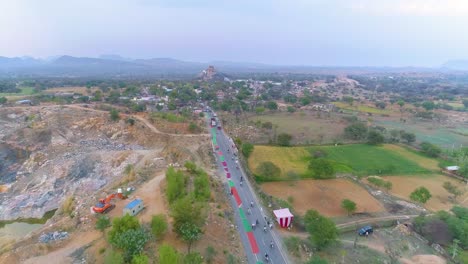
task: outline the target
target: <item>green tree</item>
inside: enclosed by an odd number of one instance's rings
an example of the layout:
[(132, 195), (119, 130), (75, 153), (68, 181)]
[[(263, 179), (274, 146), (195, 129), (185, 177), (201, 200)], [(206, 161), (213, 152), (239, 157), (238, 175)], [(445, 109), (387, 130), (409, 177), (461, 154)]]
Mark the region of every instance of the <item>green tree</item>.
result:
[(428, 142), (423, 142), (420, 144), (421, 150), (422, 152), (431, 157), (437, 157), (441, 154), (442, 150), (438, 147), (435, 145)]
[(278, 109), (278, 106), (276, 102), (274, 101), (268, 101), (266, 104), (266, 108), (270, 109), (268, 110), (273, 110), (273, 111)]
[(110, 117), (112, 121), (116, 121), (120, 119), (120, 116), (118, 110), (113, 108), (113, 109), (110, 110)]
[(281, 169), (270, 161), (264, 161), (266, 162), (261, 162), (256, 169), (256, 172), (260, 175), (266, 178), (270, 179), (279, 178), (279, 177), (281, 173)]
[(398, 100), (397, 104), (399, 105), (400, 109), (405, 105), (405, 102), (402, 100)]
[(193, 253), (188, 253), (184, 258), (184, 264), (202, 264), (204, 263), (203, 258), (200, 254), (199, 252), (191, 252)]
[(140, 228), (140, 223), (139, 223), (137, 218), (133, 216), (126, 214), (125, 216), (121, 217), (117, 217), (113, 219), (112, 224), (112, 228), (109, 232), (109, 242), (114, 243), (118, 235), (123, 233), (128, 230), (135, 230)]
[(173, 167), (169, 167), (166, 172), (166, 183), (167, 181), (166, 190), (166, 196), (168, 200), (169, 204), (171, 204), (178, 199), (185, 196), (185, 178), (184, 174), (180, 171), (176, 171)]
[(165, 215), (161, 214), (156, 215), (152, 216), (151, 225), (152, 234), (154, 235), (157, 240), (162, 239), (165, 233), (167, 232), (168, 228), (168, 223), (166, 218)]
[(308, 210), (304, 217), (304, 224), (306, 229), (310, 236), (309, 238), (314, 245), (320, 250), (324, 248), (334, 242), (335, 242), (338, 236), (338, 230), (335, 224), (332, 220), (321, 215), (315, 210)]
[(201, 130), (199, 126), (196, 124), (192, 122), (191, 122), (188, 127), (188, 130), (192, 133), (197, 133)]
[(354, 98), (349, 96), (345, 96), (342, 98), (342, 102), (343, 101), (349, 104), (350, 105), (352, 105), (354, 101)]
[(372, 130), (368, 132), (367, 139), (367, 143), (371, 145), (378, 145), (383, 143), (384, 141), (384, 136), (380, 132), (373, 130)]
[(456, 186), (450, 182), (446, 181), (448, 182), (444, 182), (443, 187), (446, 191), (453, 195), (454, 200), (456, 200), (459, 195), (463, 194), (463, 192), (456, 187), (458, 186)]
[(420, 187), (416, 189), (410, 194), (410, 199), (416, 202), (418, 202), (424, 204), (429, 200), (432, 196), (427, 188), (423, 187)]
[(304, 97), (300, 98), (300, 103), (304, 106), (309, 105), (311, 103), (311, 99), (308, 97)]
[(325, 159), (321, 158), (313, 158), (309, 163), (308, 168), (312, 171), (313, 175), (314, 178), (319, 179), (325, 179), (334, 178), (335, 176), (335, 170), (332, 163), (329, 161)]
[(149, 240), (149, 236), (147, 232), (141, 228), (136, 229), (130, 229), (116, 235), (113, 240), (112, 244), (118, 248), (124, 250), (124, 258), (128, 263), (136, 255), (143, 251), (145, 244)]
[(427, 101), (423, 102), (421, 106), (427, 111), (433, 110), (434, 109), (436, 105), (435, 106), (434, 102), (430, 101)]
[(210, 181), (208, 175), (205, 171), (201, 170), (199, 170), (194, 180), (194, 194), (197, 201), (207, 201), (211, 198)]
[(278, 135), (277, 140), (278, 145), (283, 146), (290, 146), (290, 142), (292, 139), (292, 135), (286, 133), (282, 133)]
[(243, 154), (246, 158), (250, 158), (248, 157), (250, 156), (254, 149), (254, 145), (250, 143), (246, 142), (243, 142), (241, 146), (241, 150)]
[(204, 225), (204, 218), (202, 214), (202, 209), (201, 205), (192, 200), (189, 196), (185, 197), (180, 199), (175, 202), (172, 209), (171, 214), (173, 218), (173, 229), (176, 234), (180, 236), (183, 240), (187, 242), (189, 253), (193, 242), (197, 241), (201, 237), (202, 231), (201, 227)]
[(262, 114), (265, 110), (265, 108), (263, 107), (256, 107), (255, 110), (256, 114), (258, 115)]
[(149, 262), (149, 257), (144, 254), (140, 254), (133, 256), (131, 263), (132, 264), (148, 264)]
[(7, 99), (6, 97), (0, 97), (0, 104), (6, 104), (8, 100)]
[(294, 113), (296, 110), (294, 107), (290, 106), (287, 107), (287, 112), (292, 113)]
[(465, 108), (468, 108), (468, 99), (463, 99), (463, 101), (462, 102)]
[(190, 161), (186, 161), (184, 165), (185, 169), (186, 168), (188, 172), (192, 173), (192, 174), (197, 172), (197, 168), (196, 164)]
[(365, 138), (367, 134), (367, 128), (364, 124), (360, 122), (356, 122), (348, 126), (344, 129), (344, 136), (349, 139), (354, 140), (360, 140)]
[(415, 134), (413, 133), (406, 132), (402, 132), (400, 135), (402, 139), (406, 141), (408, 143), (406, 144), (410, 144), (414, 142), (415, 142), (416, 138)]
[(379, 101), (375, 103), (375, 106), (381, 109), (385, 109), (386, 107), (386, 103), (381, 101)]
[(347, 213), (349, 215), (355, 212), (357, 208), (356, 205), (356, 203), (349, 199), (343, 199), (341, 203), (341, 206)]
[(180, 255), (175, 248), (169, 245), (165, 244), (164, 244), (159, 247), (158, 252), (159, 258), (159, 263), (175, 264), (179, 264), (181, 260), (181, 256)]
[(96, 229), (100, 231), (104, 234), (105, 229), (109, 227), (110, 225), (110, 220), (108, 216), (101, 215), (96, 222)]

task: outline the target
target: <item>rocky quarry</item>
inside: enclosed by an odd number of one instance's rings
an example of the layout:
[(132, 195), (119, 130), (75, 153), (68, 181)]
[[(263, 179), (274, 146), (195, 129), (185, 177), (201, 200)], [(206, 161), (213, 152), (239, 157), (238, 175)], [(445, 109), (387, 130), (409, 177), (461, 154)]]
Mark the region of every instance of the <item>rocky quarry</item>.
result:
[(197, 155), (197, 153), (209, 150), (208, 139), (200, 140), (200, 137), (181, 136), (158, 133), (149, 127), (147, 123), (138, 121), (133, 126), (122, 120), (114, 122), (110, 121), (108, 112), (71, 106), (55, 106), (46, 106), (0, 108), (0, 220), (13, 220), (19, 218), (40, 218), (48, 211), (59, 208), (66, 198), (71, 196), (89, 200), (89, 207), (103, 193), (99, 190), (115, 191), (116, 186), (125, 180), (125, 169), (129, 164), (144, 168), (165, 168), (167, 164), (177, 162), (181, 164), (188, 159), (196, 159), (206, 155)]

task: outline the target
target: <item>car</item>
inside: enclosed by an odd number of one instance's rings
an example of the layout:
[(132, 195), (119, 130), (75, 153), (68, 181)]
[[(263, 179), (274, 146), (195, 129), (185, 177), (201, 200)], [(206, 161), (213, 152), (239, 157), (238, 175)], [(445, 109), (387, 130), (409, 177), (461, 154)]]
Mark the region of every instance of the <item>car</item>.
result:
[(365, 226), (360, 229), (359, 228), (358, 234), (361, 236), (368, 236), (368, 235), (373, 233), (373, 230), (372, 226)]

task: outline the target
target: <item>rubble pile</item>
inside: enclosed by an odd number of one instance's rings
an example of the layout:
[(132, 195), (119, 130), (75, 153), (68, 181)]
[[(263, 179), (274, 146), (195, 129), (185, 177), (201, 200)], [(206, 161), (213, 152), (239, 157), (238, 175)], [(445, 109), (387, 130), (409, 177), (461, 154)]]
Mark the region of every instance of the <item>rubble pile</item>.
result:
[(57, 231), (53, 232), (47, 233), (42, 234), (39, 238), (39, 242), (42, 243), (49, 243), (55, 241), (67, 239), (69, 237), (68, 232), (62, 232)]

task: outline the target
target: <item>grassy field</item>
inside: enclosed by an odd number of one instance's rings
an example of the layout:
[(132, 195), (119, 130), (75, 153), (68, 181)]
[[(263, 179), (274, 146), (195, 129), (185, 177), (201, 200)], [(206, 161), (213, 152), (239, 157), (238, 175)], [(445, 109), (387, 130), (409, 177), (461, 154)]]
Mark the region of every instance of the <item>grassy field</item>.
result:
[(341, 201), (344, 199), (350, 199), (357, 203), (357, 212), (379, 212), (384, 211), (382, 205), (363, 188), (349, 180), (343, 179), (332, 179), (328, 180), (302, 180), (294, 185), (289, 182), (275, 182), (265, 183), (260, 186), (265, 193), (284, 200), (292, 200), (292, 205), (297, 212), (302, 215), (309, 209), (314, 209), (327, 216), (343, 216), (347, 214), (341, 207)]
[[(282, 175), (285, 179), (288, 172), (293, 171), (299, 174), (303, 177), (310, 177), (307, 167), (311, 157), (311, 153), (318, 151), (327, 153), (326, 159), (332, 162), (335, 169), (338, 173), (352, 173), (358, 175), (389, 175), (396, 174), (400, 175), (419, 174), (424, 174), (436, 169), (438, 169), (437, 162), (414, 153), (402, 147), (394, 145), (374, 146), (363, 144), (356, 144), (354, 145), (330, 146), (296, 147), (289, 147), (255, 146), (254, 151), (249, 159), (249, 166), (254, 173), (261, 162), (270, 161), (281, 169)], [(428, 165), (425, 165), (427, 161)]]
[(403, 175), (397, 175), (382, 177), (386, 180), (392, 182), (393, 186), (389, 193), (402, 198), (408, 200), (411, 193), (418, 187), (423, 186), (427, 188), (431, 193), (432, 197), (425, 205), (426, 208), (433, 211), (444, 210), (448, 210), (454, 206), (453, 202), (449, 198), (449, 194), (443, 187), (444, 182), (450, 182), (464, 191), (466, 192), (457, 199), (461, 206), (468, 206), (468, 189), (466, 184), (460, 182), (460, 181), (441, 174), (426, 174), (419, 177), (410, 177)]
[(31, 95), (35, 93), (35, 91), (33, 87), (21, 87), (21, 92), (19, 93), (0, 93), (0, 97), (11, 97), (22, 96)]
[(356, 103), (353, 103), (353, 105), (350, 105), (346, 103), (342, 102), (333, 102), (334, 105), (342, 109), (353, 111), (368, 113), (375, 114), (386, 114), (388, 115), (394, 112), (388, 109), (382, 109)]
[(330, 116), (325, 118), (326, 113), (320, 113), (323, 117), (318, 117), (316, 112), (301, 112), (291, 113), (279, 112), (277, 113), (272, 113), (250, 117), (249, 120), (254, 122), (259, 121), (263, 123), (266, 122), (270, 122), (274, 125), (277, 125), (277, 133), (287, 133), (293, 135), (293, 142), (301, 144), (308, 142), (312, 142), (315, 144), (332, 143), (336, 138), (340, 138), (347, 123), (342, 118), (335, 113), (331, 113)]

